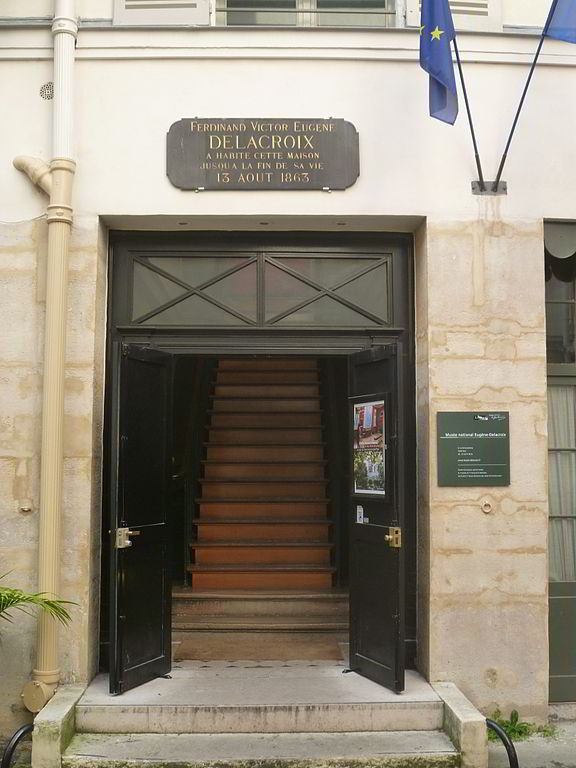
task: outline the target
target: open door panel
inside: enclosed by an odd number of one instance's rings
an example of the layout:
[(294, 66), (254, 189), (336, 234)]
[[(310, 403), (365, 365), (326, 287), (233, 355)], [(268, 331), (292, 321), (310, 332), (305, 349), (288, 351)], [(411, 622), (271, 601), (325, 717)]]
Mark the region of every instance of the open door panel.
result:
[(350, 636), (350, 669), (397, 692), (404, 690), (404, 563), (402, 540), (404, 518), (403, 469), (404, 440), (402, 418), (402, 387), (399, 343), (387, 345), (375, 347), (352, 355), (349, 360), (349, 388), (351, 435), (350, 445), (351, 459), (350, 525), (351, 529), (350, 606), (351, 613)]
[(117, 344), (114, 349), (115, 380), (112, 394), (111, 475), (111, 542), (110, 693), (119, 694), (169, 672), (171, 661), (171, 616), (168, 517), (171, 465), (171, 439), (172, 361), (170, 355), (154, 350), (133, 345)]

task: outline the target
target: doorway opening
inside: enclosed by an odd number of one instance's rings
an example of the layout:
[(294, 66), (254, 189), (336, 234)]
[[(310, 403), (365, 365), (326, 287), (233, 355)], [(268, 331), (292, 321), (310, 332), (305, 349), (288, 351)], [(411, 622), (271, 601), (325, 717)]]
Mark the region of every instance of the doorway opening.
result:
[(176, 660), (338, 660), (348, 657), (348, 528), (343, 502), (349, 486), (347, 374), (346, 360), (338, 357), (261, 356), (233, 357), (180, 356), (174, 367), (174, 495), (172, 517), (172, 638)]
[(415, 442), (412, 274), (408, 238), (379, 234), (276, 233), (272, 235), (196, 233), (181, 234), (115, 233), (112, 237), (105, 430), (106, 462), (102, 580), (101, 669), (109, 673), (111, 693), (122, 693), (171, 671), (171, 639), (176, 640), (176, 658), (208, 663), (230, 662), (239, 657), (282, 661), (325, 659), (341, 663), (349, 639), (349, 666), (354, 671), (398, 692), (404, 688), (404, 669), (415, 664)]

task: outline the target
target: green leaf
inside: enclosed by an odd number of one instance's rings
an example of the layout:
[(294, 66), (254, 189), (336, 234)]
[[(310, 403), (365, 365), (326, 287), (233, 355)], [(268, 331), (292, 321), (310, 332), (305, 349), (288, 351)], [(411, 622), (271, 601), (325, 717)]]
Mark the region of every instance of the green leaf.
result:
[(71, 617), (66, 606), (75, 604), (74, 602), (48, 597), (46, 593), (28, 593), (19, 589), (2, 586), (0, 586), (0, 619), (10, 622), (14, 621), (13, 611), (16, 610), (28, 615), (32, 614), (30, 608), (36, 608), (41, 610), (52, 616), (56, 620), (65, 625), (71, 621)]

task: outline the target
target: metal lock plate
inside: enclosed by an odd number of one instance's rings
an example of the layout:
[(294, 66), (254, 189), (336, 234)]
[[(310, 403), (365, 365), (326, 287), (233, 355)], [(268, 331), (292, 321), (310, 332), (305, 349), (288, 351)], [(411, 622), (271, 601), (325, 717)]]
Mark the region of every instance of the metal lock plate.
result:
[(130, 539), (131, 536), (135, 536), (140, 535), (140, 531), (132, 531), (127, 527), (117, 528), (116, 530), (115, 549), (121, 549), (131, 547), (133, 543)]
[(389, 527), (388, 532), (384, 537), (385, 541), (388, 543), (391, 548), (401, 548), (402, 544), (402, 532), (401, 528), (397, 527)]

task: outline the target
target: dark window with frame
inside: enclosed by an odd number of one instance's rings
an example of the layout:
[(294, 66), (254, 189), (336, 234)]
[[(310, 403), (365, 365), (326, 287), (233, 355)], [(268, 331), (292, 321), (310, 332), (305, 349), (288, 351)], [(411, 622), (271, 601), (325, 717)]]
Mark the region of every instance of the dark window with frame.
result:
[(545, 264), (548, 379), (548, 422), (549, 454), (548, 469), (549, 503), (550, 655), (550, 701), (576, 701), (576, 649), (573, 640), (576, 623), (576, 284), (576, 224), (552, 223), (545, 224)]
[(142, 328), (264, 328), (277, 329), (336, 328), (393, 328), (393, 260), (400, 257), (400, 249), (376, 248), (349, 249), (345, 247), (308, 249), (289, 247), (274, 249), (238, 247), (234, 250), (220, 250), (199, 244), (198, 248), (177, 249), (131, 248), (121, 250), (116, 260), (114, 281), (117, 286), (123, 284), (123, 302), (117, 302), (123, 317), (116, 317), (116, 325)]

